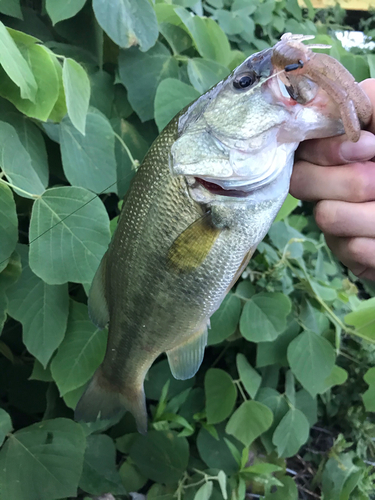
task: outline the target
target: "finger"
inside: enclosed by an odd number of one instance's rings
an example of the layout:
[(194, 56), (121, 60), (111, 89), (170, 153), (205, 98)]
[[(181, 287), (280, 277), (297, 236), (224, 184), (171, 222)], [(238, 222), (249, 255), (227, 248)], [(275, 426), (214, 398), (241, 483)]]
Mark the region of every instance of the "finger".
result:
[[(370, 99), (373, 105), (373, 108), (375, 108), (375, 80), (374, 78), (370, 78), (363, 81), (359, 84), (363, 89)], [(375, 117), (373, 113), (372, 119), (369, 124), (366, 128), (373, 133), (375, 133)]]
[(356, 276), (368, 279), (375, 279), (375, 239), (367, 238), (341, 238), (330, 235), (325, 235), (326, 241), (329, 247), (343, 264), (347, 266)]
[(316, 165), (304, 161), (300, 161), (295, 164), (291, 178), (290, 193), (295, 197), (307, 201), (332, 200), (339, 200), (351, 202), (360, 202), (375, 201), (375, 163), (371, 162), (355, 163), (348, 165), (338, 166), (329, 168)]
[(322, 139), (316, 139), (302, 142), (296, 152), (296, 160), (304, 160), (321, 166), (340, 165), (357, 161), (362, 161), (369, 160), (375, 156), (375, 135), (367, 131), (361, 131), (361, 135), (359, 141), (355, 143), (348, 141), (346, 135)]
[(361, 203), (351, 203), (340, 201), (323, 200), (318, 202), (314, 210), (315, 219), (320, 229), (325, 233), (341, 237), (364, 237), (375, 238), (375, 202)]

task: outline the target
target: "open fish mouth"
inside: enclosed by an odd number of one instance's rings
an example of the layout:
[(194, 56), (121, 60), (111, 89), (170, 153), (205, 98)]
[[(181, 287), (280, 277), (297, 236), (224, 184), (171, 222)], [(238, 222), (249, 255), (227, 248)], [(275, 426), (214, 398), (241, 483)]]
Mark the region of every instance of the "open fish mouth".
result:
[(223, 196), (230, 197), (239, 198), (243, 198), (247, 197), (251, 195), (253, 191), (249, 191), (238, 189), (226, 189), (219, 185), (213, 182), (210, 182), (202, 178), (194, 177), (195, 181), (202, 186), (213, 195)]

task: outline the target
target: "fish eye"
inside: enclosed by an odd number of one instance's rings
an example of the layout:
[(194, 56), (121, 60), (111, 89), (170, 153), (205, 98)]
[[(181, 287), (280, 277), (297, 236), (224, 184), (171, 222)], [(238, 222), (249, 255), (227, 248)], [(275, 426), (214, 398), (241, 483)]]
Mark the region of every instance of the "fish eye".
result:
[(256, 76), (253, 72), (252, 74), (248, 73), (250, 74), (241, 75), (236, 78), (233, 82), (233, 86), (237, 89), (245, 89), (254, 84), (256, 80)]

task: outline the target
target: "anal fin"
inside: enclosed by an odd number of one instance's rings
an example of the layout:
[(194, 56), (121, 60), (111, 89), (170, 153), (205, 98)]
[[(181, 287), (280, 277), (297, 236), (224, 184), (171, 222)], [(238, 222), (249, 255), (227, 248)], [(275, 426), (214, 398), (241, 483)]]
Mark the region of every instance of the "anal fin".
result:
[(107, 302), (105, 295), (105, 277), (106, 271), (107, 251), (103, 257), (94, 277), (90, 288), (88, 300), (88, 307), (89, 317), (96, 326), (101, 329), (105, 328), (109, 321), (109, 314)]
[(207, 327), (203, 331), (199, 331), (186, 342), (166, 352), (169, 364), (172, 374), (176, 379), (185, 380), (193, 377), (198, 370), (202, 362), (204, 356), (204, 352), (207, 342), (207, 334), (208, 336)]

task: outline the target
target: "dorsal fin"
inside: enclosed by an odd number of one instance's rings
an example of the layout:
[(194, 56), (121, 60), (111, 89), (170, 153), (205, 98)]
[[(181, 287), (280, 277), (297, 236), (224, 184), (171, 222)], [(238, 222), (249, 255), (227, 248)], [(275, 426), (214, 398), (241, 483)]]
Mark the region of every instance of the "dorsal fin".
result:
[(188, 272), (192, 271), (201, 265), (204, 261), (222, 230), (216, 227), (212, 222), (210, 212), (193, 222), (184, 232), (182, 232), (175, 240), (169, 250), (167, 257), (168, 263), (172, 269), (178, 272)]

